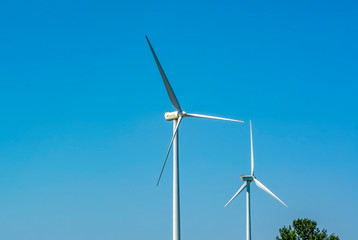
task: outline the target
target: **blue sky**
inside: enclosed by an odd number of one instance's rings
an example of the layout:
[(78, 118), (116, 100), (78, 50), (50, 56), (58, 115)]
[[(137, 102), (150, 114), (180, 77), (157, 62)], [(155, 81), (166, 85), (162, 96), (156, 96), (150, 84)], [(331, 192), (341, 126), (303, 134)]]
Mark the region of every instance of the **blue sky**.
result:
[[(357, 107), (358, 5), (356, 1), (187, 1), (176, 2), (158, 1), (57, 1), (1, 1), (0, 6), (0, 102), (1, 109), (0, 160), (0, 239), (54, 240), (59, 239), (171, 239), (171, 160), (168, 165), (159, 188), (155, 185), (172, 132), (171, 123), (164, 120), (164, 112), (173, 110), (144, 36), (148, 35), (183, 109), (187, 111), (253, 121), (256, 177), (289, 205), (288, 210), (258, 188), (252, 186), (252, 239), (274, 239), (280, 227), (290, 224), (294, 218), (306, 217), (316, 220), (320, 227), (336, 233), (343, 239), (354, 239), (358, 232), (354, 225), (358, 216), (357, 197), (358, 120)], [(222, 208), (241, 185), (239, 176), (250, 172), (249, 125), (197, 119), (185, 119), (180, 130), (180, 162), (182, 239), (243, 239), (245, 235), (245, 195), (240, 196), (227, 208)]]

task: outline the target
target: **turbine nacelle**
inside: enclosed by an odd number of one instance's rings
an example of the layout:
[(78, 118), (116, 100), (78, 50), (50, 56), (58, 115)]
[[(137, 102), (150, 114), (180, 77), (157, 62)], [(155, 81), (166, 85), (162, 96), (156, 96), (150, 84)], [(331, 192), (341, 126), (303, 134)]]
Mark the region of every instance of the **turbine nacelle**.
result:
[(241, 175), (240, 178), (242, 181), (253, 181), (254, 180), (254, 176), (250, 175)]
[(177, 111), (173, 111), (175, 112), (166, 112), (165, 115), (165, 120), (170, 121), (178, 119), (180, 117), (184, 117), (186, 114), (186, 112), (182, 111), (181, 112)]
[(165, 120), (170, 121), (175, 120), (179, 118), (179, 112), (177, 111), (173, 111), (175, 112), (166, 112), (165, 115)]

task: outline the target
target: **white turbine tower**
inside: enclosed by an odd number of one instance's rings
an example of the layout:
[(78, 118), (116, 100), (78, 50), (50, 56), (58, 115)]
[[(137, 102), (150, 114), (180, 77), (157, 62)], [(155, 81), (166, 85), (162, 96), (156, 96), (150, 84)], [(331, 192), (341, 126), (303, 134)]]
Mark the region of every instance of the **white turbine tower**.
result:
[(243, 122), (243, 121), (225, 118), (204, 115), (198, 114), (192, 114), (184, 112), (181, 108), (179, 103), (169, 82), (163, 70), (147, 36), (146, 35), (146, 39), (148, 43), (160, 73), (162, 77), (163, 81), (171, 102), (178, 111), (173, 112), (169, 112), (165, 113), (165, 119), (169, 121), (173, 121), (173, 136), (170, 143), (169, 148), (166, 155), (163, 166), (160, 173), (157, 183), (157, 187), (158, 186), (169, 154), (172, 146), (173, 146), (173, 240), (180, 240), (180, 213), (179, 190), (179, 167), (178, 162), (179, 158), (178, 151), (178, 129), (182, 119), (185, 117), (191, 117), (213, 119), (230, 121), (237, 122)]
[(254, 177), (254, 162), (253, 149), (252, 128), (251, 119), (250, 121), (250, 130), (251, 152), (251, 175), (242, 175), (241, 174), (240, 179), (245, 182), (243, 184), (235, 194), (224, 207), (225, 207), (238, 196), (238, 194), (244, 190), (245, 188), (247, 189), (246, 198), (246, 225), (247, 223), (246, 230), (246, 238), (247, 240), (251, 240), (251, 223), (250, 202), (250, 185), (251, 181), (254, 181), (257, 186), (275, 198), (280, 202), (287, 207), (289, 207), (282, 201), (266, 187)]

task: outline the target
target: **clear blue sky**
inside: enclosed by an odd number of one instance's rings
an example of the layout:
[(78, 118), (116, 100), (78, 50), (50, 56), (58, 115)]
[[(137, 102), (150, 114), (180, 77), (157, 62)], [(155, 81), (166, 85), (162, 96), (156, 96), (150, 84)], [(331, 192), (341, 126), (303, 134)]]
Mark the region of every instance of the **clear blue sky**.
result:
[[(334, 232), (346, 240), (356, 239), (358, 166), (358, 67), (358, 5), (356, 1), (232, 1), (133, 1), (126, 3), (119, 1), (4, 1), (0, 2), (0, 228), (0, 239), (22, 240), (171, 239), (171, 175), (171, 157), (159, 188), (155, 185), (172, 132), (171, 123), (164, 120), (164, 112), (173, 110), (144, 36), (149, 36), (183, 109), (187, 111), (253, 121), (256, 176), (288, 205), (288, 209), (256, 187), (252, 186), (252, 239), (274, 239), (280, 227), (299, 217), (313, 218), (330, 233)], [(222, 208), (242, 183), (238, 176), (250, 172), (249, 125), (197, 119), (184, 119), (180, 134), (180, 163), (182, 218), (182, 240), (244, 239), (245, 233), (245, 199), (241, 195), (227, 208)]]

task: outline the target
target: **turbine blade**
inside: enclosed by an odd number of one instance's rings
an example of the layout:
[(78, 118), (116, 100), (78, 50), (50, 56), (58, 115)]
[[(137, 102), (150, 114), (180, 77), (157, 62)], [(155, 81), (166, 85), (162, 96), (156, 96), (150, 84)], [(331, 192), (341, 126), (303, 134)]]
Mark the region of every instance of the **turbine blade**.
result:
[(178, 130), (180, 124), (182, 119), (182, 117), (179, 117), (178, 120), (175, 130), (173, 134), (173, 136), (170, 143), (169, 148), (166, 155), (165, 160), (163, 165), (157, 182), (157, 186), (158, 186), (163, 172), (169, 155), (173, 142)]
[(254, 173), (254, 159), (253, 148), (253, 144), (252, 129), (252, 124), (250, 119), (250, 133), (251, 149), (251, 174), (253, 177)]
[(280, 202), (287, 207), (289, 207), (282, 201), (274, 194), (266, 187), (260, 182), (255, 178), (254, 177), (254, 181), (259, 188), (260, 188), (275, 198)]
[(225, 118), (218, 117), (205, 115), (199, 114), (193, 114), (185, 113), (185, 116), (190, 117), (203, 118), (210, 119), (223, 120), (228, 121), (239, 122), (243, 123), (245, 121), (237, 120), (233, 119)]
[(246, 180), (240, 188), (235, 194), (224, 207), (226, 207), (230, 202), (234, 200), (241, 191), (244, 190), (247, 185), (247, 181)]
[(165, 86), (170, 100), (176, 109), (180, 112), (182, 112), (182, 110), (178, 101), (170, 84), (158, 59), (150, 42), (147, 36), (145, 36), (150, 48), (153, 55), (156, 63), (161, 75)]

